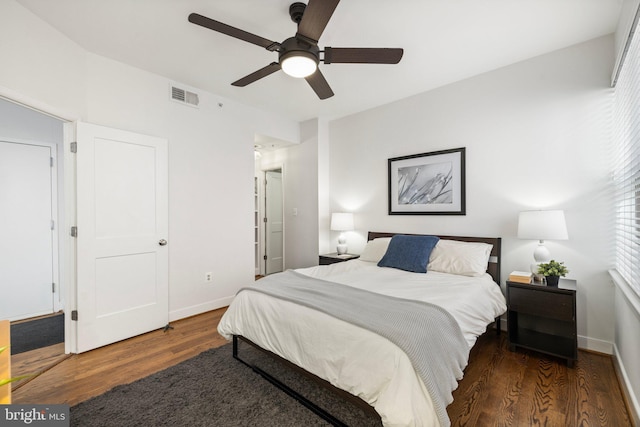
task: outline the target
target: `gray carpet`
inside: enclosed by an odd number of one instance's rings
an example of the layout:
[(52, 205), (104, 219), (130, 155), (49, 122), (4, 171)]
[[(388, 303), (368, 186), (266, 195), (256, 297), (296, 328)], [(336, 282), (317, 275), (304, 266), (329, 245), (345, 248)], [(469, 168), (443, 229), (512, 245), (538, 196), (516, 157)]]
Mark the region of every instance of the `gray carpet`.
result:
[[(282, 427), (325, 426), (329, 424), (247, 367), (232, 357), (232, 345), (228, 344), (222, 347), (206, 351), (195, 357), (172, 367), (127, 385), (118, 386), (101, 395), (70, 408), (71, 426), (93, 427), (124, 426), (274, 426)], [(329, 411), (349, 426), (381, 426), (381, 420), (372, 418), (360, 409), (329, 393), (307, 379), (242, 343), (240, 355), (245, 359), (249, 359)]]
[(64, 313), (59, 313), (48, 317), (16, 323), (12, 323), (10, 327), (11, 347), (11, 354), (13, 355), (40, 348), (64, 342)]

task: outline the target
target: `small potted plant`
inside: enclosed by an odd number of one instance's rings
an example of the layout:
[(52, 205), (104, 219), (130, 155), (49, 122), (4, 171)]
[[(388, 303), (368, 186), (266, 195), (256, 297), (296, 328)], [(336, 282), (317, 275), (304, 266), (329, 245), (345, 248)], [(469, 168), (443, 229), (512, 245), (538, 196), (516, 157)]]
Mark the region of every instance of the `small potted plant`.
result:
[(545, 276), (545, 279), (548, 286), (558, 286), (559, 278), (565, 276), (569, 271), (563, 262), (558, 262), (554, 260), (551, 260), (547, 263), (541, 263), (538, 265), (538, 269), (537, 273)]

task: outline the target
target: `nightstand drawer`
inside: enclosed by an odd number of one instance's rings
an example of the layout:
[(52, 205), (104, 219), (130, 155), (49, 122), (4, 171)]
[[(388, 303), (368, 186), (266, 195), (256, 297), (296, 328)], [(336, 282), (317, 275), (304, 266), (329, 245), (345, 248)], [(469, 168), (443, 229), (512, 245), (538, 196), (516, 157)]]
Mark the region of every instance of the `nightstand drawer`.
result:
[(508, 302), (510, 309), (523, 313), (566, 321), (570, 321), (574, 320), (573, 296), (570, 294), (566, 294), (537, 290), (534, 288), (526, 289), (511, 286), (509, 289), (509, 300)]

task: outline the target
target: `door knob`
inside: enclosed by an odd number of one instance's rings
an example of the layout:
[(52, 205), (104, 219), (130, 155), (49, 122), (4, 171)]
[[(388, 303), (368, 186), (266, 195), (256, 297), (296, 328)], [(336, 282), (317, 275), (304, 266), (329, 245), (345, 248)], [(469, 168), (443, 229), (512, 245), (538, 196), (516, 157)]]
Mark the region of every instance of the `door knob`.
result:
[(164, 246), (167, 245), (168, 242), (164, 239), (160, 239), (162, 240), (158, 240), (160, 241), (158, 242), (160, 246)]

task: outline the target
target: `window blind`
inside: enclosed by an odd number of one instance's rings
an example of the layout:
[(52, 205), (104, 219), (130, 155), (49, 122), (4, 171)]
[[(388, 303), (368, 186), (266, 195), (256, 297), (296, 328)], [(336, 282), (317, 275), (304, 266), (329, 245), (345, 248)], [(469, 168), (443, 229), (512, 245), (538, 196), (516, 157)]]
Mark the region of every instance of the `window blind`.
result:
[(616, 268), (620, 274), (640, 296), (640, 37), (632, 37), (639, 25), (635, 21), (623, 66), (619, 73), (615, 90), (613, 112), (614, 159), (613, 178), (615, 189)]
[(620, 15), (616, 31), (614, 35), (614, 44), (616, 56), (612, 78), (612, 86), (615, 86), (621, 69), (624, 63), (624, 58), (628, 48), (628, 44), (631, 39), (629, 35), (634, 27), (638, 18), (638, 13), (640, 4), (640, 0), (622, 0)]

